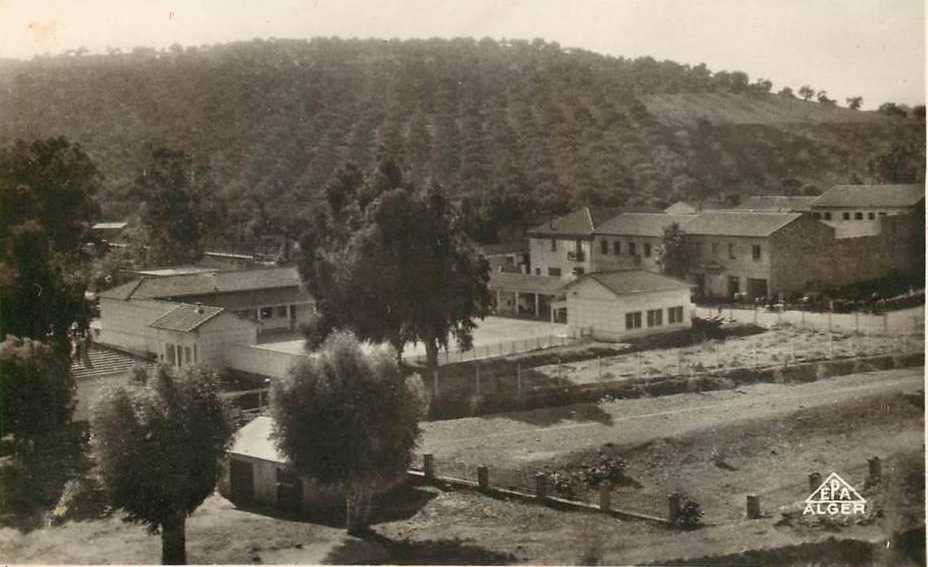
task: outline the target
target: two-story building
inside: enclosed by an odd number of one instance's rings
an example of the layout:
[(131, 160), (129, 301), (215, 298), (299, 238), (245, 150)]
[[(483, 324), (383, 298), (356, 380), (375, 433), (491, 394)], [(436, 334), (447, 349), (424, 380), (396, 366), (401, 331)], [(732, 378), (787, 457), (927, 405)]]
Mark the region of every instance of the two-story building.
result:
[(613, 217), (618, 211), (614, 209), (599, 209), (591, 207), (584, 207), (569, 214), (553, 219), (546, 223), (530, 229), (527, 233), (531, 266), (533, 275), (539, 276), (558, 277), (566, 281), (593, 271), (592, 248), (595, 232), (601, 224)]
[(838, 237), (879, 234), (881, 217), (909, 214), (924, 208), (925, 188), (923, 184), (895, 184), (893, 185), (836, 185), (817, 198), (811, 205), (812, 216), (838, 229)]
[(593, 261), (594, 271), (603, 271), (633, 267), (655, 272), (660, 271), (659, 252), (665, 229), (676, 223), (681, 229), (698, 216), (694, 214), (683, 214), (677, 215), (661, 213), (621, 213), (602, 223), (595, 233), (595, 239), (593, 247)]

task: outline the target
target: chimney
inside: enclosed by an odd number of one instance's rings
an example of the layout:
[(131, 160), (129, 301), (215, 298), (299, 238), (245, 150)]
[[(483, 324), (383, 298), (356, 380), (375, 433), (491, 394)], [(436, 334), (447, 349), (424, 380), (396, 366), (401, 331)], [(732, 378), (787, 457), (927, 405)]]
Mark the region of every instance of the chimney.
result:
[(196, 307), (195, 309), (197, 314), (202, 314), (204, 313), (203, 304), (200, 302), (196, 302)]

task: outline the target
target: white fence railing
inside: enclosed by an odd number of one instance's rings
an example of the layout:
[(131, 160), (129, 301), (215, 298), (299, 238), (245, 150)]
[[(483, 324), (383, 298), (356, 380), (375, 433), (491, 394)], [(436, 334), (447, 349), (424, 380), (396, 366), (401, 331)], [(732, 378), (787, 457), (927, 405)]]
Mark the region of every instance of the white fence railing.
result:
[[(479, 360), (548, 348), (564, 346), (578, 342), (578, 339), (563, 335), (542, 335), (540, 336), (476, 346), (469, 350), (443, 350), (438, 352), (438, 365), (444, 365)], [(426, 356), (421, 354), (403, 356), (408, 363), (424, 365), (427, 361)]]
[(861, 313), (843, 313), (796, 311), (769, 311), (764, 308), (754, 308), (731, 306), (712, 308), (695, 306), (693, 311), (694, 315), (704, 318), (721, 316), (726, 319), (744, 323), (750, 323), (769, 328), (782, 324), (789, 324), (800, 328), (834, 332), (859, 333), (877, 335), (898, 335), (924, 332), (924, 307), (917, 307), (879, 314)]

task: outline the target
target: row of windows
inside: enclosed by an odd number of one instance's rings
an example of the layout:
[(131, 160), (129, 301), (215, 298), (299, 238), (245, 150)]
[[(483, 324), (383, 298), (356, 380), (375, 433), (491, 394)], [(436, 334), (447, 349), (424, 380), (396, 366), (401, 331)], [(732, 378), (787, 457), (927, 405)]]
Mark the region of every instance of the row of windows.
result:
[[(547, 267), (547, 275), (551, 277), (559, 277), (563, 274), (561, 268), (555, 267)], [(585, 274), (585, 268), (577, 266), (572, 269), (572, 273), (577, 276)], [(541, 268), (535, 267), (535, 275), (541, 275)]]
[[(636, 242), (627, 242), (627, 255), (632, 256), (638, 255), (637, 246)], [(609, 255), (610, 252), (609, 241), (605, 240), (600, 240), (600, 250), (602, 255)], [(612, 243), (613, 254), (617, 256), (622, 254), (622, 248), (621, 241), (617, 240)], [(649, 258), (652, 254), (652, 247), (651, 243), (643, 243), (643, 255)]]
[[(832, 212), (813, 212), (813, 218), (821, 220), (832, 220)], [(876, 220), (877, 216), (883, 217), (888, 215), (886, 212), (881, 211), (879, 212), (866, 212), (866, 220)], [(853, 220), (864, 220), (865, 216), (864, 212), (858, 211), (853, 213)], [(842, 212), (842, 220), (851, 220), (852, 212)]]
[[(626, 313), (625, 318), (625, 327), (627, 330), (640, 329), (642, 326), (642, 312), (634, 312)], [(657, 327), (663, 325), (663, 309), (646, 310), (646, 319), (648, 327)], [(675, 306), (667, 309), (668, 317), (668, 324), (683, 323), (683, 306)]]
[[(752, 259), (756, 261), (760, 260), (762, 256), (762, 246), (754, 243), (751, 248)], [(728, 243), (727, 251), (729, 259), (737, 259), (736, 250), (737, 252), (735, 243)], [(711, 248), (713, 256), (718, 257), (719, 255), (719, 244), (715, 242), (711, 243)]]
[(166, 360), (169, 365), (180, 367), (185, 365), (196, 364), (197, 360), (197, 346), (193, 344), (193, 347), (187, 346), (175, 345), (170, 343), (166, 343)]

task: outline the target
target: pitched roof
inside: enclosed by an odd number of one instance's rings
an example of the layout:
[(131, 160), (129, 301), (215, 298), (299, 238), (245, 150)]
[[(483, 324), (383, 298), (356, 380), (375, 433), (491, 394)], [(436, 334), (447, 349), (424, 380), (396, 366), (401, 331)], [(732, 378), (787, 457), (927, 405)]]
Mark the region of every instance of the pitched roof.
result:
[(479, 249), (482, 254), (487, 256), (528, 252), (528, 242), (524, 239), (520, 240), (490, 244), (479, 245)]
[(560, 277), (539, 276), (528, 274), (500, 272), (491, 273), (488, 287), (493, 290), (516, 291), (531, 293), (539, 293), (549, 295), (557, 294), (563, 287), (565, 282)]
[(618, 209), (583, 207), (577, 210), (530, 229), (527, 234), (532, 235), (555, 236), (588, 237), (596, 230), (597, 226), (618, 213)]
[(697, 216), (692, 214), (676, 215), (661, 213), (624, 213), (610, 219), (597, 228), (596, 233), (601, 234), (661, 237), (665, 228), (676, 222), (683, 227)]
[(801, 213), (745, 212), (716, 211), (712, 212), (704, 212), (694, 217), (685, 227), (685, 233), (696, 235), (761, 237), (767, 237), (786, 225), (802, 217)]
[(683, 201), (677, 201), (665, 209), (664, 208), (664, 212), (670, 214), (693, 214), (698, 212), (698, 208), (695, 206)]
[(797, 196), (775, 195), (756, 195), (748, 198), (734, 209), (739, 210), (767, 211), (774, 212), (792, 212), (807, 211), (811, 209), (812, 203), (819, 198), (816, 196)]
[(288, 461), (281, 452), (277, 449), (276, 444), (271, 437), (274, 423), (272, 418), (265, 416), (259, 416), (238, 430), (229, 453), (251, 457), (277, 463), (284, 463)]
[(148, 326), (152, 328), (166, 330), (185, 332), (191, 332), (210, 320), (222, 313), (224, 309), (220, 307), (201, 305), (179, 304), (172, 310), (153, 321)]
[(99, 222), (92, 225), (92, 230), (122, 230), (128, 226), (128, 222)]
[(626, 269), (606, 272), (596, 272), (585, 275), (570, 283), (565, 288), (570, 288), (583, 281), (593, 280), (601, 284), (616, 295), (624, 295), (653, 292), (688, 289), (694, 287), (694, 285), (678, 279), (660, 274), (639, 269)]
[(295, 267), (278, 268), (254, 269), (210, 272), (157, 277), (144, 277), (100, 293), (99, 297), (124, 300), (135, 299), (168, 298), (243, 291), (299, 286), (302, 282)]
[(907, 207), (916, 205), (925, 195), (925, 187), (921, 184), (897, 184), (893, 185), (837, 185), (828, 190), (813, 203), (813, 207)]

